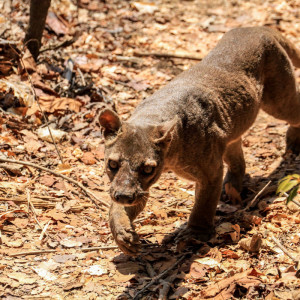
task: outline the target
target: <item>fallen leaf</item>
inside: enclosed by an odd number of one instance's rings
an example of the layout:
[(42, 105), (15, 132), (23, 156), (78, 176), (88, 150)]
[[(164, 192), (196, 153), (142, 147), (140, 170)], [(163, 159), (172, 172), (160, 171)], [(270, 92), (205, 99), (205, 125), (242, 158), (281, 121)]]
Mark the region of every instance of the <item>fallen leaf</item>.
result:
[(57, 36), (62, 35), (64, 35), (68, 33), (68, 29), (65, 24), (60, 21), (54, 12), (49, 11), (47, 15), (46, 21), (46, 25), (53, 31), (54, 31)]
[(57, 179), (52, 175), (44, 175), (39, 178), (40, 183), (46, 186), (50, 187), (55, 183)]
[(82, 155), (81, 160), (82, 162), (87, 165), (92, 165), (96, 163), (97, 163), (97, 162), (94, 156), (91, 152), (86, 152)]
[(260, 235), (258, 234), (254, 234), (252, 238), (247, 238), (240, 240), (239, 245), (244, 249), (250, 252), (259, 252), (260, 249), (262, 244), (262, 239)]
[(45, 128), (40, 127), (37, 131), (37, 133), (40, 139), (48, 142), (53, 143), (52, 136), (53, 138), (55, 143), (57, 143), (64, 139), (66, 137), (67, 133), (61, 130), (50, 128), (51, 134), (50, 133), (48, 127), (43, 127)]
[(25, 218), (14, 218), (16, 219), (9, 221), (17, 227), (20, 228), (26, 228), (28, 224), (29, 220), (28, 222), (28, 218), (24, 219)]
[(33, 267), (33, 270), (41, 277), (47, 281), (52, 281), (57, 280), (57, 276), (53, 274), (47, 270), (43, 268), (39, 267)]
[(205, 265), (210, 268), (221, 267), (220, 263), (215, 259), (210, 257), (205, 257), (203, 258), (199, 258), (195, 259), (195, 262), (201, 263), (201, 264)]
[(246, 288), (257, 285), (261, 283), (261, 281), (255, 277), (251, 276), (247, 276), (249, 275), (247, 274), (251, 272), (251, 270), (244, 271), (246, 272), (236, 274), (232, 277), (226, 278), (213, 284), (200, 292), (201, 298), (198, 299), (228, 299), (233, 298), (233, 295), (236, 288), (237, 284)]
[(135, 9), (137, 9), (140, 13), (145, 14), (152, 14), (159, 9), (158, 8), (158, 7), (152, 3), (140, 2), (133, 2), (132, 5)]
[(65, 239), (63, 240), (62, 241), (61, 239), (60, 244), (63, 246), (67, 248), (71, 248), (78, 247), (82, 246), (82, 242), (73, 240)]
[(239, 241), (240, 237), (240, 226), (237, 224), (233, 225), (232, 224), (232, 228), (234, 231), (229, 233), (231, 238), (234, 243), (237, 243)]
[(116, 282), (120, 283), (127, 282), (136, 276), (136, 274), (135, 273), (129, 274), (124, 274), (120, 273), (117, 269), (116, 273), (113, 278)]
[(209, 267), (207, 265), (197, 262), (193, 262), (191, 265), (189, 274), (194, 278), (196, 279), (203, 278), (206, 274), (208, 271)]
[(239, 255), (233, 251), (229, 249), (222, 249), (220, 250), (221, 252), (223, 257), (226, 258), (238, 259), (239, 257)]
[(10, 272), (6, 274), (8, 275), (7, 276), (12, 279), (18, 280), (20, 283), (21, 284), (32, 284), (36, 282), (37, 281), (36, 278), (29, 277), (28, 275), (22, 273), (16, 272)]
[(64, 263), (68, 261), (72, 261), (75, 260), (76, 256), (74, 255), (70, 255), (64, 254), (66, 255), (57, 255), (53, 256), (53, 260), (58, 263)]
[(69, 220), (66, 214), (57, 210), (58, 209), (53, 209), (49, 211), (44, 215), (50, 217), (53, 219), (57, 221), (68, 222)]
[(93, 265), (88, 268), (85, 269), (81, 272), (91, 275), (101, 276), (101, 275), (109, 273), (108, 272), (108, 270), (102, 266), (100, 265)]
[(19, 248), (23, 246), (24, 242), (22, 239), (18, 239), (14, 240), (5, 235), (2, 235), (1, 239), (3, 240), (1, 241), (9, 247), (14, 248)]

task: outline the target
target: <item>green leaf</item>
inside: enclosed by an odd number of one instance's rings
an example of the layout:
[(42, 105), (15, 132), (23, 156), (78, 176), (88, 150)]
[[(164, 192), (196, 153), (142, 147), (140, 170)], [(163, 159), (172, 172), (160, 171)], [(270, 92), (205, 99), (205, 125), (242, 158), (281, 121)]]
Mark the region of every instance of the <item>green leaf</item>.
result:
[(286, 204), (287, 204), (292, 200), (294, 199), (297, 194), (299, 186), (300, 185), (296, 185), (291, 191), (289, 194), (289, 196), (287, 198)]
[(288, 175), (279, 180), (279, 184), (284, 181), (287, 180), (297, 179), (300, 180), (300, 175), (296, 174), (290, 174), (292, 175)]
[(281, 195), (286, 192), (287, 192), (297, 185), (299, 184), (298, 180), (294, 179), (290, 180), (290, 178), (289, 178), (285, 180), (280, 182), (280, 183), (277, 189), (276, 193), (280, 193), (280, 195)]

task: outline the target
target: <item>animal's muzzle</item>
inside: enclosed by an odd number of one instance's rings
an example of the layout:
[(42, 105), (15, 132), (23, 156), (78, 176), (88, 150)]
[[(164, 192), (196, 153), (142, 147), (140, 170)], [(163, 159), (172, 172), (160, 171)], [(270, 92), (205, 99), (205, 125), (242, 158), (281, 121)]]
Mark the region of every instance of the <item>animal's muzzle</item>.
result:
[(121, 204), (126, 205), (130, 205), (135, 201), (136, 197), (137, 196), (133, 193), (124, 193), (116, 191), (114, 194), (114, 197), (115, 201)]

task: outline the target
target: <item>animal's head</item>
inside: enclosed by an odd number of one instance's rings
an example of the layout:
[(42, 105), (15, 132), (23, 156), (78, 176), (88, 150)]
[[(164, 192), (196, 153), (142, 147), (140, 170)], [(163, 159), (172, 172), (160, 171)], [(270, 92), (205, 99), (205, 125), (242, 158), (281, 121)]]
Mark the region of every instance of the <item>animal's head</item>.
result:
[(166, 122), (158, 126), (151, 125), (137, 126), (126, 122), (122, 122), (116, 113), (109, 109), (104, 109), (100, 115), (99, 120), (102, 127), (105, 140), (105, 160), (106, 170), (111, 182), (110, 192), (112, 200), (125, 206), (133, 206), (146, 199), (148, 195), (148, 189), (161, 175), (164, 165), (164, 157), (172, 138), (172, 133), (175, 126), (175, 121)]

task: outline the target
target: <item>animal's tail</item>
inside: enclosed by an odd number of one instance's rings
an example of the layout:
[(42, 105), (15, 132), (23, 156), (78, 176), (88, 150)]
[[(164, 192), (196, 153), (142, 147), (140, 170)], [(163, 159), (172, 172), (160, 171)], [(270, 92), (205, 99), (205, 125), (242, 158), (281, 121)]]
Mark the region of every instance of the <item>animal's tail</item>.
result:
[(276, 32), (276, 38), (280, 44), (284, 49), (288, 55), (292, 62), (295, 67), (300, 68), (300, 51), (293, 43), (283, 36), (278, 32)]

